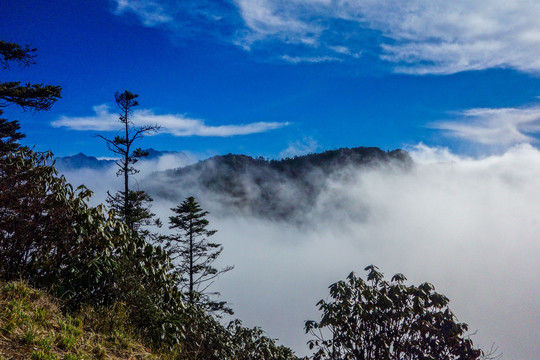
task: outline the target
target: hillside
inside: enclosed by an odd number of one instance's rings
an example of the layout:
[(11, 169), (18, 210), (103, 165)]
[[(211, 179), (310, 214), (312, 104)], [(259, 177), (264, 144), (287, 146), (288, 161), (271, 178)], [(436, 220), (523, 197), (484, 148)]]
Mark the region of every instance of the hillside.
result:
[(305, 209), (314, 205), (319, 195), (327, 186), (329, 180), (337, 178), (351, 176), (350, 170), (365, 169), (383, 166), (396, 166), (407, 170), (413, 163), (407, 152), (400, 150), (386, 152), (378, 148), (370, 147), (359, 147), (357, 148), (345, 148), (279, 160), (269, 160), (242, 155), (232, 155), (216, 156), (189, 166), (154, 174), (145, 181), (146, 188), (152, 196), (181, 201), (184, 197), (192, 195), (214, 204), (220, 204), (219, 208), (212, 209), (212, 211), (233, 211), (260, 216), (271, 219), (290, 219)]
[(76, 317), (62, 314), (57, 300), (42, 292), (31, 288), (22, 282), (16, 282), (4, 283), (0, 282), (0, 360), (66, 360), (89, 359), (155, 359), (162, 358), (152, 353), (133, 339), (122, 325), (113, 321), (122, 320), (117, 315), (105, 314), (100, 316), (91, 310), (87, 310)]

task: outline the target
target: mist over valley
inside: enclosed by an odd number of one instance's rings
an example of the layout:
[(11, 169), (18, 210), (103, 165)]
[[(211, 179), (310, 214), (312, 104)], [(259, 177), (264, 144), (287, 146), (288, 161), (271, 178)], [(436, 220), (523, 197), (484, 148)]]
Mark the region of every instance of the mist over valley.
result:
[[(327, 295), (327, 287), (352, 271), (362, 274), (364, 266), (376, 263), (387, 276), (400, 272), (405, 274), (411, 283), (432, 282), (437, 290), (450, 298), (452, 308), (460, 320), (469, 323), (476, 344), (488, 350), (494, 342), (507, 359), (533, 359), (540, 350), (537, 341), (540, 321), (537, 309), (540, 292), (539, 278), (540, 188), (536, 185), (540, 174), (540, 151), (528, 145), (516, 146), (501, 154), (475, 158), (461, 157), (443, 148), (430, 147), (420, 144), (405, 150), (385, 151), (375, 148), (342, 149), (277, 161), (240, 155), (222, 155), (200, 161), (181, 153), (170, 153), (137, 163), (142, 172), (136, 176), (137, 186), (148, 191), (154, 199), (152, 209), (166, 225), (161, 230), (167, 232), (166, 223), (172, 207), (176, 206), (187, 196), (195, 196), (203, 207), (210, 212), (211, 227), (219, 231), (214, 237), (226, 248), (218, 262), (224, 265), (234, 265), (235, 269), (221, 277), (214, 285), (246, 325), (262, 327), (273, 337), (302, 354), (308, 354), (303, 327), (304, 320), (319, 318), (315, 303)], [(73, 184), (83, 183), (96, 192), (95, 201), (103, 203), (107, 190), (120, 186), (113, 165), (102, 168), (65, 168), (64, 173)]]

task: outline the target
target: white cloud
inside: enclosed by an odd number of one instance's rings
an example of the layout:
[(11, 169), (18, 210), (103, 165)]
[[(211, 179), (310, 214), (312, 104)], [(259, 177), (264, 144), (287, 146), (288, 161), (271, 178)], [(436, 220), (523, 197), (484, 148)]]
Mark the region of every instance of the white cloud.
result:
[(477, 143), (489, 145), (510, 145), (522, 143), (532, 143), (537, 141), (531, 134), (540, 133), (540, 106), (532, 106), (521, 108), (476, 108), (467, 110), (458, 114), (463, 118), (459, 121), (447, 121), (435, 123), (430, 126), (446, 131), (450, 136)]
[(450, 163), (454, 163), (459, 162), (465, 160), (465, 158), (456, 155), (451, 152), (449, 148), (445, 147), (431, 147), (426, 145), (422, 143), (420, 143), (407, 150), (412, 158), (416, 163), (425, 165), (430, 164)]
[(359, 57), (363, 50), (368, 48), (377, 53), (381, 59), (393, 64), (396, 72), (420, 74), (448, 74), (462, 71), (492, 68), (509, 68), (536, 73), (540, 72), (540, 8), (540, 2), (525, 0), (457, 0), (453, 1), (437, 0), (287, 0), (257, 0), (205, 1), (192, 5), (181, 5), (169, 0), (117, 0), (116, 14), (134, 13), (144, 26), (164, 26), (182, 36), (186, 29), (181, 24), (191, 17), (190, 33), (211, 23), (216, 27), (227, 19), (235, 19), (227, 24), (234, 29), (223, 35), (226, 39), (248, 50), (265, 49), (279, 59), (287, 61), (298, 59), (352, 60)]
[[(132, 119), (133, 125), (140, 126), (149, 124), (161, 126), (159, 133), (167, 133), (172, 135), (181, 137), (186, 136), (203, 136), (226, 137), (238, 135), (245, 135), (265, 132), (287, 126), (288, 122), (259, 122), (237, 125), (228, 125), (212, 126), (206, 125), (204, 121), (199, 119), (192, 119), (180, 114), (166, 114), (162, 115), (154, 114), (152, 110), (145, 109), (133, 111)], [(104, 104), (92, 107), (96, 116), (78, 117), (73, 117), (63, 116), (51, 123), (53, 127), (66, 127), (74, 130), (115, 131), (119, 129), (118, 114), (111, 112), (109, 105)]]
[[(346, 46), (340, 42), (344, 40), (354, 45), (351, 35), (360, 34), (362, 30), (374, 30), (380, 33), (379, 42), (382, 59), (396, 64), (396, 71), (421, 74), (434, 73), (443, 74), (497, 67), (506, 67), (535, 72), (540, 71), (540, 24), (537, 20), (540, 16), (540, 3), (523, 0), (508, 1), (500, 0), (467, 1), (419, 0), (344, 0), (340, 1), (304, 0), (291, 0), (286, 3), (266, 0), (235, 0), (251, 33), (247, 41), (277, 39), (293, 43), (308, 38), (312, 44), (317, 44), (321, 52)], [(335, 26), (335, 21), (348, 21), (347, 27)]]
[(355, 58), (359, 58), (362, 54), (360, 51), (356, 52), (352, 52), (348, 47), (340, 45), (336, 45), (338, 46), (329, 46), (329, 48), (337, 53), (342, 54), (349, 55)]
[(540, 71), (540, 38), (535, 35), (540, 28), (537, 20), (540, 15), (540, 3), (523, 0), (508, 1), (498, 0), (468, 1), (464, 0), (452, 1), (434, 1), (416, 0), (404, 2), (394, 1), (384, 1), (380, 7), (370, 0), (362, 10), (372, 28), (379, 30), (394, 42), (383, 42), (383, 59), (407, 65), (398, 66), (397, 71), (416, 73), (439, 73), (443, 74), (469, 70), (477, 70), (496, 67), (508, 68), (536, 72)]
[(95, 113), (95, 116), (81, 117), (74, 117), (62, 116), (57, 120), (56, 120), (51, 123), (53, 127), (67, 127), (74, 130), (84, 130), (107, 131), (112, 131), (118, 129), (118, 115), (110, 112), (107, 104), (103, 104), (92, 107)]
[(292, 1), (288, 2), (282, 1), (252, 0), (234, 0), (239, 9), (240, 14), (244, 20), (247, 27), (251, 32), (242, 40), (246, 47), (258, 40), (262, 40), (268, 37), (278, 38), (282, 41), (303, 44), (308, 44), (312, 45), (316, 44), (316, 37), (309, 35), (320, 33), (322, 30), (321, 26), (315, 23), (308, 22), (301, 19), (298, 13), (302, 7), (297, 1)]
[[(540, 275), (540, 244), (537, 239), (540, 228), (540, 209), (538, 179), (540, 175), (540, 153), (529, 145), (512, 149), (501, 156), (417, 165), (410, 172), (382, 169), (351, 171), (350, 176), (329, 179), (329, 186), (313, 209), (306, 209), (305, 217), (311, 222), (303, 229), (285, 224), (238, 218), (218, 219), (213, 223), (224, 245), (223, 264), (235, 264), (235, 270), (216, 282), (224, 298), (233, 302), (236, 315), (250, 325), (259, 325), (270, 334), (304, 354), (309, 353), (305, 344), (309, 337), (302, 335), (303, 320), (319, 318), (315, 302), (328, 296), (328, 285), (344, 277), (353, 270), (364, 276), (363, 267), (372, 263), (380, 266), (387, 276), (402, 271), (413, 284), (429, 281), (452, 300), (450, 305), (460, 320), (469, 324), (475, 345), (488, 350), (493, 341), (504, 354), (504, 359), (533, 359), (540, 350), (535, 334), (540, 330), (537, 300), (540, 295), (540, 285), (537, 280)], [(367, 216), (361, 221), (349, 215), (366, 208)]]
[(144, 27), (159, 27), (165, 29), (177, 39), (189, 36), (198, 36), (224, 38), (231, 40), (230, 32), (235, 32), (238, 28), (237, 22), (241, 21), (234, 4), (227, 0), (201, 0), (193, 1), (161, 0), (111, 0), (116, 6), (112, 13), (119, 16), (133, 15)]

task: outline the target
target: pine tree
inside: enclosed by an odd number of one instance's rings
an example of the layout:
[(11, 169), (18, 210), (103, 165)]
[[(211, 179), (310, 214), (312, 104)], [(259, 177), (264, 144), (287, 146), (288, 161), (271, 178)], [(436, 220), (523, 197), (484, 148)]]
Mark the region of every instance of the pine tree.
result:
[[(107, 148), (121, 158), (115, 164), (120, 168), (117, 172), (117, 176), (123, 176), (124, 180), (124, 189), (117, 192), (113, 195), (108, 192), (107, 202), (121, 220), (125, 222), (131, 230), (137, 231), (143, 226), (152, 224), (153, 213), (151, 213), (147, 204), (153, 200), (145, 191), (139, 190), (131, 190), (129, 182), (130, 176), (139, 172), (133, 165), (137, 163), (140, 159), (147, 156), (149, 152), (139, 148), (133, 149), (134, 142), (144, 137), (145, 135), (159, 130), (159, 126), (155, 125), (148, 125), (136, 127), (131, 120), (134, 107), (138, 106), (137, 95), (126, 90), (122, 93), (118, 92), (115, 95), (115, 101), (120, 110), (120, 114), (119, 121), (124, 125), (120, 135), (115, 136), (112, 140), (101, 135), (97, 135), (106, 141)], [(159, 224), (159, 219), (154, 222)]]
[[(11, 104), (17, 105), (25, 110), (29, 109), (37, 111), (49, 110), (53, 103), (61, 97), (61, 87), (52, 85), (34, 84), (29, 83), (22, 85), (17, 81), (13, 82), (0, 82), (0, 108), (4, 108)], [(10, 68), (10, 62), (24, 67), (35, 63), (35, 53), (36, 49), (30, 48), (29, 45), (21, 46), (17, 44), (0, 40), (0, 67), (5, 70)]]
[(197, 304), (210, 311), (217, 312), (233, 313), (224, 301), (218, 302), (211, 299), (211, 295), (220, 295), (216, 292), (207, 292), (213, 281), (220, 275), (233, 269), (233, 266), (228, 266), (220, 270), (216, 269), (213, 264), (223, 250), (222, 244), (210, 242), (207, 239), (218, 231), (206, 229), (210, 222), (205, 217), (210, 213), (203, 210), (193, 197), (188, 197), (178, 207), (170, 209), (176, 214), (168, 219), (170, 223), (169, 229), (177, 229), (177, 234), (168, 236), (165, 247), (174, 263), (176, 273), (180, 278), (182, 288), (191, 304)]
[[(2, 109), (10, 105), (16, 105), (25, 110), (43, 111), (49, 109), (57, 99), (61, 97), (61, 86), (37, 84), (28, 84), (21, 86), (19, 82), (0, 82), (0, 116), (4, 113)], [(22, 46), (17, 44), (0, 40), (0, 68), (7, 71), (12, 63), (25, 67), (35, 63), (35, 50), (28, 45)], [(19, 148), (18, 141), (26, 136), (20, 132), (20, 126), (17, 120), (10, 121), (4, 118), (0, 118), (0, 154), (3, 155), (13, 151)]]
[[(4, 155), (17, 150), (20, 146), (18, 141), (25, 137), (24, 133), (19, 132), (20, 126), (17, 120), (11, 121), (4, 118), (0, 118), (0, 156)], [(0, 109), (0, 116), (4, 113)]]

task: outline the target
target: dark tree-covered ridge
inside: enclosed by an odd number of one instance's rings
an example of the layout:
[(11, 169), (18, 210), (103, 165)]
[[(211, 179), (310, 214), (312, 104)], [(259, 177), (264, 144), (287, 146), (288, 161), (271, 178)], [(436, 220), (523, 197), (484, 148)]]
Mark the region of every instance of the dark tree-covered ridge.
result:
[[(317, 201), (317, 198), (325, 188), (327, 180), (332, 177), (348, 175), (347, 169), (366, 169), (382, 166), (394, 166), (406, 170), (412, 166), (412, 158), (403, 150), (386, 151), (373, 147), (359, 147), (357, 148), (345, 148), (279, 160), (270, 160), (242, 155), (220, 155), (186, 167), (153, 174), (151, 179), (147, 179), (147, 189), (153, 196), (175, 199), (179, 201), (190, 194), (182, 193), (183, 189), (188, 189), (199, 199), (211, 199), (215, 203), (221, 203), (224, 209), (274, 219), (294, 219)], [(215, 215), (220, 209), (211, 209)]]

